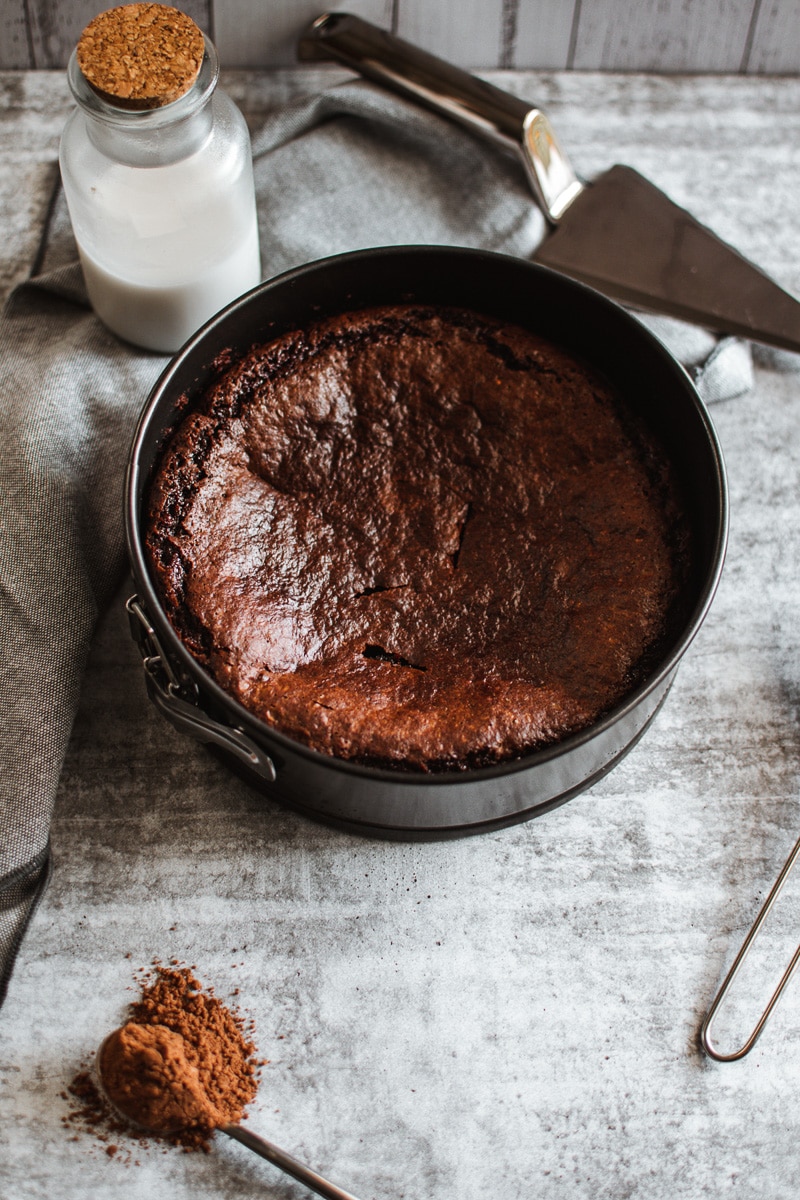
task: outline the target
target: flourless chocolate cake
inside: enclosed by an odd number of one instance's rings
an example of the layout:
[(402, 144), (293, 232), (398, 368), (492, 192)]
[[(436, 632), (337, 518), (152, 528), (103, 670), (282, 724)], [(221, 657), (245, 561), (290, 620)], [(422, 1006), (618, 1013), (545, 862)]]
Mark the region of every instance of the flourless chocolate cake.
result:
[(199, 405), (184, 418), (162, 457), (150, 493), (147, 547), (166, 611), (185, 644), (228, 692), (269, 725), (321, 752), (361, 762), (421, 770), (463, 769), (514, 758), (585, 728), (636, 686), (667, 632), (684, 576), (687, 533), (665, 456), (610, 387), (568, 354), (522, 328), (463, 310), (396, 305), (345, 314), (280, 338), (221, 368)]

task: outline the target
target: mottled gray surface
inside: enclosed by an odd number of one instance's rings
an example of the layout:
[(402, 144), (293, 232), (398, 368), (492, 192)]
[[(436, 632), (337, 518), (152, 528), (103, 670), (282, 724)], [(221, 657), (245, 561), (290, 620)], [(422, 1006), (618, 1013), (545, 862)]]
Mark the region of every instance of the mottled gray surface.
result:
[[(800, 540), (800, 375), (762, 360), (752, 393), (715, 407), (713, 414), (729, 468), (732, 512), (730, 554), (717, 600), (647, 738), (599, 787), (537, 822), (463, 841), (417, 845), (368, 841), (319, 827), (258, 797), (159, 721), (146, 703), (137, 654), (127, 637), (121, 595), (98, 633), (57, 804), (54, 878), (25, 943), (0, 1020), (0, 1194), (8, 1200), (197, 1197), (301, 1199), (305, 1191), (227, 1139), (207, 1157), (137, 1150), (138, 1167), (109, 1159), (88, 1137), (70, 1143), (61, 1126), (61, 1092), (79, 1062), (124, 1014), (134, 969), (156, 956), (191, 961), (222, 996), (237, 987), (270, 1063), (250, 1123), (367, 1200), (439, 1200), (597, 1198), (793, 1200), (796, 1195), (800, 994), (794, 984), (755, 1051), (742, 1064), (719, 1066), (704, 1060), (695, 1043), (701, 1017), (759, 904), (799, 832), (800, 624), (797, 619)], [(634, 163), (794, 289), (800, 290), (798, 226), (800, 81), (606, 79), (576, 76), (517, 77), (512, 84), (543, 100), (579, 166), (589, 174), (616, 159)], [(0, 125), (6, 282), (28, 266), (66, 100), (58, 77), (4, 77), (0, 83), (18, 102)], [(774, 967), (797, 937), (798, 885), (777, 912), (764, 945)], [(253, 113), (292, 92), (293, 78), (231, 80)], [(766, 986), (755, 969), (741, 987), (745, 1023)]]

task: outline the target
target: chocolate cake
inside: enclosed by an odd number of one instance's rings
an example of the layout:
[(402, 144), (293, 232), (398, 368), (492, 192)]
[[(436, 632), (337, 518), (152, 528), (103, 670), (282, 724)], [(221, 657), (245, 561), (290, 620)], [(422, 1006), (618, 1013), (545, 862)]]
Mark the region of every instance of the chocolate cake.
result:
[(343, 314), (255, 348), (238, 362), (220, 363), (214, 381), (174, 434), (160, 461), (150, 492), (146, 545), (167, 614), (186, 645), (226, 690), (263, 721), (317, 751), (360, 762), (420, 770), (462, 769), (517, 757), (585, 728), (636, 686), (668, 633), (685, 573), (687, 532), (666, 457), (616, 393), (584, 365), (530, 331), (464, 310), (397, 305)]

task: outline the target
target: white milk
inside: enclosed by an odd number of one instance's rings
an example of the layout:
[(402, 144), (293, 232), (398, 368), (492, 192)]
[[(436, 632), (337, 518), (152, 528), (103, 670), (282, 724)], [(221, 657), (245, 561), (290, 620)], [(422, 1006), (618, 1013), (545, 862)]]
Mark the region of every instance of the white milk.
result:
[(168, 353), (174, 352), (216, 312), (260, 281), (258, 231), (254, 218), (248, 233), (222, 255), (204, 263), (194, 274), (176, 279), (174, 265), (167, 258), (161, 271), (151, 271), (147, 282), (138, 282), (120, 275), (118, 266), (113, 274), (95, 261), (84, 248), (78, 246), (87, 289), (92, 306), (105, 325), (121, 337), (145, 348)]
[(225, 94), (216, 89), (217, 61), (213, 45), (206, 40), (206, 54), (197, 80), (184, 96), (159, 108), (134, 112), (107, 102), (87, 85), (73, 53), (68, 74), (78, 106), (68, 121), (61, 138), (60, 159), (65, 192), (91, 304), (102, 321), (120, 337), (151, 350), (172, 353), (221, 308), (259, 283), (261, 270), (249, 135), (242, 115)]

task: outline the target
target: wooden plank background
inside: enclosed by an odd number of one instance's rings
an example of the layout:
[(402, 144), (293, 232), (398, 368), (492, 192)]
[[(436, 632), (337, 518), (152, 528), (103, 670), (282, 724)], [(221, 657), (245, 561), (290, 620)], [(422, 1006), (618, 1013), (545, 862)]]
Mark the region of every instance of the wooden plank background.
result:
[[(359, 14), (452, 61), (472, 69), (515, 68), (623, 71), (800, 74), (800, 0), (471, 0), (348, 0), (339, 7)], [(181, 0), (180, 4), (216, 42), (224, 68), (291, 66), (299, 33), (325, 8), (318, 0)], [(63, 69), (83, 27), (98, 12), (111, 4), (96, 0), (0, 0), (0, 68)]]

